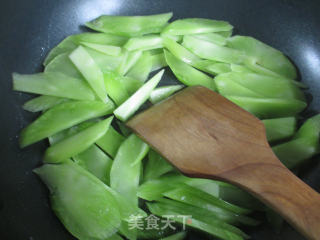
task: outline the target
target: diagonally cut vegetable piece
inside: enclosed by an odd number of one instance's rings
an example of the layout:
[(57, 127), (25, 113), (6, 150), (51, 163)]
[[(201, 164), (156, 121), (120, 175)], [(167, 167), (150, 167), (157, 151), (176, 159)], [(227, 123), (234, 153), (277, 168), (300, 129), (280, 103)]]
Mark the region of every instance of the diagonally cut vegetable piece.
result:
[(120, 134), (111, 126), (110, 126), (106, 133), (96, 142), (97, 145), (108, 154), (113, 158), (115, 157), (118, 150), (120, 146), (125, 139), (125, 137), (124, 137)]
[(149, 100), (150, 100), (152, 104), (155, 104), (165, 99), (171, 95), (178, 91), (184, 87), (183, 85), (168, 85), (170, 86), (165, 86), (159, 87), (153, 90), (151, 93)]
[(319, 147), (319, 143), (315, 144), (313, 140), (309, 138), (297, 138), (287, 142), (277, 145), (272, 148), (277, 157), (279, 158), (284, 165), (290, 169), (292, 169), (298, 166), (306, 160), (309, 159), (320, 152)]
[(155, 35), (149, 35), (138, 37), (130, 38), (127, 43), (123, 46), (125, 49), (129, 51), (142, 50), (142, 51), (160, 48), (164, 47), (163, 46), (162, 41), (162, 37), (159, 35), (153, 34)]
[(308, 119), (300, 128), (294, 137), (295, 139), (302, 138), (309, 138), (315, 141), (315, 142), (319, 142), (320, 124), (320, 114), (318, 114)]
[(173, 170), (173, 166), (171, 165), (163, 158), (157, 153), (153, 150), (150, 150), (148, 156), (148, 160), (146, 163), (144, 171), (144, 181), (149, 181), (147, 180), (155, 179), (166, 173), (171, 172), (169, 171)]
[(125, 121), (132, 116), (145, 101), (149, 98), (152, 91), (157, 85), (161, 79), (162, 76), (164, 72), (164, 70), (162, 70), (159, 72), (152, 78), (147, 82), (128, 99), (114, 111), (114, 115), (121, 121)]
[(186, 203), (209, 210), (218, 208), (222, 208), (229, 211), (233, 212), (236, 214), (246, 214), (250, 213), (250, 210), (243, 208), (237, 206), (230, 203), (224, 201), (199, 189), (190, 186), (184, 185), (181, 186), (181, 187), (171, 190), (167, 192), (163, 193), (164, 196), (174, 200), (179, 201)]
[(151, 63), (152, 61), (152, 66), (151, 71), (155, 71), (167, 66), (167, 63), (165, 59), (164, 53), (158, 53), (160, 54), (152, 55), (150, 61)]
[(168, 199), (162, 198), (157, 203), (158, 205), (169, 212), (170, 210), (174, 212), (175, 213), (179, 213), (183, 215), (190, 216), (192, 220), (193, 219), (196, 219), (204, 222), (211, 225), (219, 226), (222, 228), (235, 233), (241, 235), (246, 238), (248, 236), (238, 228), (231, 225), (228, 223), (236, 223), (236, 219), (225, 221), (215, 214), (211, 212), (198, 207)]
[(95, 92), (100, 99), (104, 102), (106, 102), (110, 101), (107, 95), (106, 89), (104, 83), (103, 74), (93, 59), (85, 49), (81, 46), (80, 46), (72, 52), (69, 56), (69, 57), (74, 64), (88, 82), (91, 87)]
[(209, 194), (216, 197), (219, 197), (219, 193), (220, 187), (221, 185), (225, 185), (227, 183), (212, 180), (208, 179), (192, 178), (191, 178), (185, 183), (188, 185), (192, 187), (196, 188)]
[(117, 71), (120, 75), (124, 75), (136, 64), (138, 60), (142, 55), (142, 51), (138, 50), (136, 51), (125, 51), (124, 54), (123, 58), (121, 63), (117, 69)]
[(113, 103), (106, 104), (96, 101), (73, 101), (71, 102), (66, 102), (58, 105), (50, 109), (44, 113), (32, 123), (24, 129), (22, 130), (20, 138), (20, 146), (24, 147), (48, 137), (56, 133), (86, 120), (102, 116), (109, 114), (113, 111), (114, 107)]
[(126, 75), (126, 76), (131, 78), (133, 79), (140, 80), (142, 84), (143, 83), (147, 80), (149, 75), (151, 71), (152, 66), (152, 62), (150, 53), (147, 51), (142, 54), (142, 55), (135, 64)]
[(129, 201), (136, 205), (138, 204), (137, 190), (138, 188), (140, 176), (141, 161), (146, 155), (149, 149), (148, 145), (141, 140), (136, 135), (132, 134), (122, 143), (118, 151), (111, 169), (110, 178), (110, 184), (112, 188), (118, 192)]
[(233, 27), (227, 22), (223, 21), (218, 21), (210, 19), (198, 18), (187, 18), (183, 19), (180, 19), (175, 21), (171, 23), (167, 26), (164, 29), (161, 34), (164, 35), (179, 35), (196, 34), (205, 33), (216, 32), (227, 31), (232, 30)]
[(226, 229), (230, 228), (234, 228), (232, 226), (220, 221), (213, 219), (212, 220), (210, 224), (201, 221), (194, 218), (195, 217), (189, 218), (190, 220), (186, 219), (180, 216), (184, 215), (178, 211), (181, 209), (175, 209), (175, 211), (171, 208), (172, 209), (168, 209), (168, 204), (158, 203), (147, 203), (148, 209), (154, 214), (159, 216), (168, 215), (170, 216), (172, 220), (176, 221), (191, 227), (196, 228), (209, 233), (221, 239), (230, 240), (239, 240), (243, 239), (241, 236), (235, 233), (228, 230)]
[(188, 179), (181, 175), (173, 174), (168, 175), (170, 176), (163, 176), (157, 179), (154, 179), (147, 181), (140, 186), (139, 187), (137, 194), (140, 198), (150, 201), (158, 200), (163, 197), (162, 193), (166, 192), (179, 186), (179, 184), (185, 183), (188, 182)]
[(33, 171), (41, 177), (50, 190), (51, 194), (51, 199), (52, 209), (71, 234), (80, 239), (105, 239), (113, 235), (117, 230), (120, 225), (120, 216), (118, 206), (109, 188), (94, 176), (79, 166), (69, 160), (65, 163), (61, 164), (47, 164)]
[(85, 42), (81, 42), (80, 44), (89, 48), (91, 48), (102, 53), (107, 54), (113, 56), (119, 56), (121, 52), (121, 47), (117, 46), (108, 45), (100, 44)]
[(218, 34), (226, 38), (232, 37), (231, 36), (233, 32), (232, 28), (231, 30), (227, 31), (216, 32), (216, 34)]
[(126, 37), (119, 36), (103, 33), (82, 33), (80, 34), (72, 35), (66, 38), (50, 51), (44, 62), (44, 66), (46, 66), (57, 56), (63, 53), (70, 52), (74, 50), (81, 42), (85, 42), (99, 44), (103, 44), (117, 46), (121, 46), (127, 41)]
[(17, 91), (27, 92), (52, 96), (57, 97), (62, 97), (79, 100), (94, 100), (95, 96), (87, 83), (81, 79), (76, 79), (60, 73), (46, 72), (48, 73), (41, 73), (24, 75), (15, 73), (13, 73), (13, 89)]
[(71, 77), (77, 78), (78, 79), (82, 79), (84, 80), (82, 75), (74, 65), (69, 58), (69, 54), (72, 52), (66, 52), (57, 56), (47, 65), (46, 66), (44, 70), (45, 73), (50, 72), (59, 72)]
[(292, 63), (279, 51), (267, 45), (256, 39), (251, 37), (241, 36), (235, 36), (228, 39), (227, 46), (237, 50), (242, 51), (248, 56), (255, 62), (260, 65), (264, 67), (281, 75), (290, 79), (295, 79), (297, 76), (296, 70)]
[(77, 155), (73, 157), (73, 160), (79, 165), (94, 175), (107, 185), (109, 185), (110, 181), (110, 172), (112, 163), (112, 159), (105, 154), (100, 148), (93, 144), (93, 145), (84, 151)]
[(176, 42), (169, 38), (166, 38), (166, 36), (163, 40), (164, 47), (168, 49), (174, 56), (182, 61), (191, 65), (194, 66), (197, 62), (201, 61), (201, 59), (185, 48)]
[(92, 126), (96, 123), (100, 121), (100, 119), (91, 119), (87, 121), (86, 121), (59, 132), (53, 135), (48, 137), (48, 138), (50, 145), (52, 145), (56, 143), (74, 135)]
[(285, 139), (293, 136), (295, 132), (297, 123), (297, 121), (295, 117), (286, 117), (288, 118), (283, 118), (267, 119), (263, 120), (264, 126), (265, 124), (267, 138), (269, 142), (271, 142)]
[(104, 73), (107, 71), (113, 71), (117, 69), (120, 65), (123, 59), (124, 55), (122, 52), (119, 56), (113, 56), (102, 53), (91, 48), (86, 47), (82, 47), (86, 50), (103, 73)]
[(182, 240), (186, 238), (187, 234), (187, 233), (183, 231), (184, 232), (180, 232), (164, 238), (159, 239), (161, 240)]
[(32, 112), (38, 112), (47, 110), (61, 103), (69, 101), (69, 99), (57, 97), (49, 96), (47, 96), (43, 95), (45, 96), (40, 96), (32, 99), (24, 103), (23, 108), (25, 110)]
[(233, 185), (224, 183), (224, 185), (220, 185), (219, 188), (219, 198), (220, 198), (226, 201), (242, 207), (247, 208), (253, 210), (264, 211), (265, 209), (265, 205), (255, 198), (252, 195), (245, 191)]
[(115, 190), (111, 188), (110, 187), (110, 191), (118, 203), (121, 220), (128, 222), (130, 220), (130, 216), (134, 215), (136, 216), (138, 215), (143, 217), (147, 217), (147, 213), (145, 212), (141, 209), (132, 201), (128, 201), (128, 200), (126, 197), (119, 193)]
[(123, 240), (123, 239), (120, 235), (116, 234), (115, 234), (110, 237), (104, 240)]
[(145, 34), (154, 33), (159, 33), (162, 29), (167, 23), (172, 16), (172, 12), (168, 13), (154, 15), (144, 16), (110, 16), (105, 15), (101, 16), (94, 20), (86, 23), (86, 26), (92, 29), (100, 32), (111, 33), (116, 35), (127, 36), (140, 36)]
[(291, 83), (300, 88), (307, 88), (306, 85), (301, 82), (297, 81), (292, 79), (286, 78), (283, 76), (256, 64), (251, 61), (245, 61), (245, 65), (231, 64), (230, 66), (232, 71), (235, 72), (241, 72), (249, 74), (249, 73), (256, 74), (256, 78), (263, 78), (264, 75), (267, 76), (275, 78), (279, 81), (286, 81)]
[(184, 84), (188, 86), (199, 85), (204, 86), (213, 90), (215, 90), (215, 84), (213, 79), (207, 75), (201, 72), (184, 62), (180, 60), (174, 56), (169, 52), (165, 50), (164, 51), (166, 60), (170, 68), (176, 77)]
[(300, 128), (291, 141), (287, 142), (277, 145), (272, 148), (274, 152), (277, 156), (284, 164), (286, 166), (291, 169), (296, 167), (300, 164), (305, 160), (310, 158), (320, 152), (319, 134), (320, 132), (320, 115), (318, 114), (313, 117), (308, 119)]
[(223, 46), (225, 46), (227, 42), (227, 41), (226, 37), (221, 36), (220, 34), (214, 33), (204, 33), (200, 34), (195, 34), (191, 36), (210, 42), (211, 42), (218, 45)]
[(221, 74), (215, 78), (215, 81), (220, 78), (220, 81), (232, 81), (237, 83), (264, 97), (269, 98), (294, 99), (298, 100), (305, 101), (305, 97), (303, 92), (296, 86), (290, 81), (283, 80), (279, 80), (279, 78), (251, 73), (241, 72), (235, 73), (237, 72), (231, 72), (227, 73)]
[(110, 97), (115, 103), (118, 106), (122, 104), (123, 102), (129, 98), (129, 94), (127, 90), (123, 80), (121, 79), (124, 78), (115, 72), (113, 72), (109, 71), (109, 72), (104, 73), (104, 80), (107, 92)]
[(223, 63), (210, 60), (203, 60), (196, 62), (194, 65), (194, 67), (204, 72), (206, 72), (213, 75), (221, 74), (223, 73), (230, 72), (231, 70), (230, 64), (226, 63)]
[(246, 55), (242, 52), (235, 49), (229, 48), (224, 46), (220, 46), (214, 43), (203, 40), (190, 35), (189, 35), (184, 36), (184, 37), (182, 45), (198, 56), (205, 59), (228, 63), (241, 63), (245, 61), (246, 57)]
[(258, 117), (263, 119), (276, 118), (286, 117), (293, 116), (297, 114), (306, 108), (307, 104), (305, 102), (298, 100), (281, 99), (271, 98), (256, 98), (248, 97), (228, 96), (224, 96), (231, 101)]
[(127, 239), (130, 240), (137, 240), (137, 229), (135, 228), (132, 229), (127, 221), (122, 221), (121, 225), (119, 229), (119, 233)]
[(73, 157), (89, 148), (93, 144), (106, 133), (112, 121), (113, 117), (109, 117), (109, 118), (96, 123), (92, 126), (85, 129), (74, 135), (56, 143), (51, 146), (46, 150), (44, 158), (44, 162), (49, 163), (57, 163), (65, 161), (69, 158)]
[[(220, 94), (224, 96), (240, 96), (245, 97), (260, 98), (264, 98), (264, 95), (253, 90), (249, 89), (245, 86), (244, 86), (237, 82), (232, 79), (229, 74), (220, 74), (214, 78), (217, 88)], [(236, 75), (236, 73), (233, 74)]]

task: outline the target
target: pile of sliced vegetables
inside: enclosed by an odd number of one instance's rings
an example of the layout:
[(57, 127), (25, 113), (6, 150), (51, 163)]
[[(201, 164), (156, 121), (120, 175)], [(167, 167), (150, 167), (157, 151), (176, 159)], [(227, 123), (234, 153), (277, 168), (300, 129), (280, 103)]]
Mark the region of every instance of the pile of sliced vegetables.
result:
[[(201, 85), (214, 90), (263, 120), (266, 127), (267, 135), (275, 153), (288, 168), (295, 169), (302, 163), (319, 152), (320, 114), (305, 121), (297, 131), (297, 116), (308, 106), (303, 92), (304, 85), (296, 80), (297, 75), (295, 67), (281, 52), (253, 38), (244, 36), (232, 36), (232, 27), (228, 22), (197, 18), (181, 19), (168, 23), (173, 13), (166, 13), (149, 16), (102, 16), (86, 24), (87, 27), (100, 33), (85, 33), (69, 36), (51, 50), (44, 62), (44, 72), (30, 75), (13, 74), (13, 90), (41, 95), (25, 103), (22, 107), (28, 111), (42, 113), (39, 117), (22, 131), (20, 138), (21, 148), (48, 138), (50, 143), (44, 155), (44, 165), (34, 170), (49, 188), (52, 209), (71, 234), (81, 240), (132, 239), (184, 239), (190, 229), (194, 228), (212, 235), (220, 239), (233, 240), (250, 238), (238, 227), (242, 225), (255, 226), (260, 222), (247, 215), (256, 210), (265, 211), (264, 206), (245, 192), (229, 184), (217, 181), (184, 177), (145, 143), (124, 126), (124, 122), (134, 115), (145, 103), (156, 104), (186, 86)], [(176, 230), (165, 228), (142, 229), (131, 227), (133, 215), (144, 219), (151, 214), (157, 217), (160, 223), (167, 214), (175, 221)], [(168, 66), (181, 84), (157, 87), (163, 75), (165, 66)], [(178, 216), (192, 216), (186, 222)], [(142, 225), (148, 224), (143, 220)]]

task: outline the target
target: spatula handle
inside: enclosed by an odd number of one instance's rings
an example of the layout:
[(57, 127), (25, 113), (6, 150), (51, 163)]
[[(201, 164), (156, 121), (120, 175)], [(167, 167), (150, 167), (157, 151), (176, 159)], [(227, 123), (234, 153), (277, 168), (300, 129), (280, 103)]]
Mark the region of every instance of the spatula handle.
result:
[[(289, 170), (284, 165), (277, 163), (277, 158), (275, 163), (257, 164), (245, 165), (241, 167), (221, 174), (220, 177), (229, 181), (247, 190), (257, 197), (263, 202), (275, 210), (281, 215), (308, 239), (316, 240), (320, 240), (320, 194), (314, 190), (297, 177)], [(273, 154), (272, 158), (276, 158)]]

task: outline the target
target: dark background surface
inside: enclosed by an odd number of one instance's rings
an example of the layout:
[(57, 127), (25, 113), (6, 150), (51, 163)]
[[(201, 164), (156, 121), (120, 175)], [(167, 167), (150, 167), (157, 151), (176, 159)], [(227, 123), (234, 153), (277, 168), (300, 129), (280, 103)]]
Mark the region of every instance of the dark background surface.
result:
[[(173, 11), (174, 18), (195, 17), (204, 17), (228, 21), (235, 26), (235, 33), (253, 36), (281, 50), (291, 58), (300, 70), (302, 81), (308, 84), (314, 99), (310, 109), (320, 111), (320, 13), (320, 2), (316, 0), (261, 0), (257, 1), (249, 0), (137, 0), (8, 0), (2, 0), (0, 10), (0, 107), (1, 111), (0, 118), (1, 127), (0, 142), (0, 239), (7, 240), (62, 240), (71, 238), (50, 210), (47, 197), (48, 192), (36, 176), (32, 173), (32, 169), (39, 165), (46, 143), (42, 142), (22, 150), (18, 148), (17, 140), (20, 130), (37, 116), (23, 111), (21, 105), (31, 96), (12, 92), (11, 72), (28, 73), (33, 73), (42, 69), (41, 64), (49, 50), (66, 36), (83, 31), (82, 24), (102, 14), (140, 15)], [(254, 239), (284, 239), (297, 240), (303, 238), (286, 226), (280, 235), (273, 234), (268, 225), (263, 225), (255, 229), (248, 230), (252, 235)], [(303, 171), (304, 179), (319, 191), (320, 179), (320, 165), (315, 163)], [(194, 237), (198, 239), (203, 237)]]

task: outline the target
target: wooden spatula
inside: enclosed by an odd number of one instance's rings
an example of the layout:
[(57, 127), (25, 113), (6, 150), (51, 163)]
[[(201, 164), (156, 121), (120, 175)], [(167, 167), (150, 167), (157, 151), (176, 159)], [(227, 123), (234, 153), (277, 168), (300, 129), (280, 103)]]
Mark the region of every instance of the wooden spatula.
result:
[(190, 176), (223, 180), (239, 186), (248, 191), (282, 215), (292, 225), (309, 239), (320, 239), (320, 195), (289, 171), (278, 159), (274, 154), (267, 141), (263, 123), (258, 119), (220, 95), (206, 88), (197, 86), (187, 88), (165, 101), (152, 107), (130, 120), (127, 124), (136, 133), (183, 173)]

